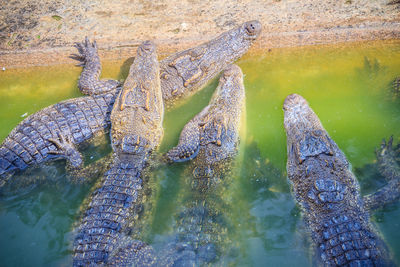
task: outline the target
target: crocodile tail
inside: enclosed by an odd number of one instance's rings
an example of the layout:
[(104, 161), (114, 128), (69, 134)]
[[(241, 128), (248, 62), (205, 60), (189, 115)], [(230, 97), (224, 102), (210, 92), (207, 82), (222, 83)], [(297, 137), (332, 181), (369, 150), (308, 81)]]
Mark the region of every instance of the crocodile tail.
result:
[(74, 255), (73, 266), (88, 266), (108, 263), (112, 256), (120, 246), (119, 243), (128, 231), (127, 226), (129, 221), (133, 216), (138, 207), (135, 203), (141, 203), (142, 191), (141, 167), (131, 163), (114, 162), (110, 169), (105, 173), (103, 185), (92, 194), (92, 199), (79, 227), (78, 232), (74, 242)]

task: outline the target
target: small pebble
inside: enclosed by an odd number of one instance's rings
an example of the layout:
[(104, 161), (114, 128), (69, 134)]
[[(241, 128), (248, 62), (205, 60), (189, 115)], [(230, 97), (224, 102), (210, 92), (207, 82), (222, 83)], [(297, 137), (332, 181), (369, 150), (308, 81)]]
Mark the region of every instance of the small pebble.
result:
[(181, 28), (184, 32), (185, 31), (188, 29), (188, 24), (184, 22), (182, 23), (181, 24)]

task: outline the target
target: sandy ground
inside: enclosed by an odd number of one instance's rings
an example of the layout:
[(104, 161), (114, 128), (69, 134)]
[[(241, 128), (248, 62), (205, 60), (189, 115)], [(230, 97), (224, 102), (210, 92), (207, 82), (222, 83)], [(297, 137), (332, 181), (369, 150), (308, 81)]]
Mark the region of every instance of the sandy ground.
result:
[(256, 19), (262, 22), (263, 28), (262, 34), (251, 51), (279, 47), (383, 39), (400, 39), (400, 0), (394, 0), (278, 0), (232, 1), (195, 0), (173, 1), (161, 0), (157, 1), (141, 0), (102, 1), (70, 0), (24, 0), (16, 1), (3, 1), (0, 10), (0, 66), (5, 68), (68, 63), (74, 62), (66, 57), (75, 50), (72, 46), (74, 42), (83, 40), (85, 36), (96, 39), (99, 45), (101, 58), (106, 59), (121, 59), (133, 56), (138, 44), (143, 40), (152, 39), (158, 44), (160, 54), (165, 55), (203, 42), (245, 21)]

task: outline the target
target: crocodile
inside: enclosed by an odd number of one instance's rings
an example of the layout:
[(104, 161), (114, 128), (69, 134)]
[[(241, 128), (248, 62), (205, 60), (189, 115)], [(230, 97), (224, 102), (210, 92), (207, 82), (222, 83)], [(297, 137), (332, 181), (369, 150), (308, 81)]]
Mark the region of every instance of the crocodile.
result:
[(366, 208), (370, 210), (375, 210), (381, 208), (386, 205), (393, 202), (397, 201), (400, 197), (400, 167), (398, 163), (398, 160), (400, 144), (393, 148), (393, 136), (391, 136), (388, 141), (384, 140), (382, 142), (379, 149), (376, 150), (376, 154), (378, 169), (382, 176), (386, 178), (387, 184), (375, 192), (370, 194), (363, 197), (363, 201)]
[(241, 69), (234, 64), (225, 69), (219, 80), (219, 84), (209, 104), (204, 109), (185, 125), (181, 133), (178, 145), (169, 151), (166, 155), (169, 161), (178, 162), (191, 161), (187, 167), (185, 173), (186, 194), (177, 217), (175, 240), (168, 244), (164, 251), (160, 252), (160, 266), (198, 266), (218, 261), (221, 256), (226, 255), (223, 244), (228, 244), (227, 204), (223, 197), (223, 193), (228, 189), (232, 179), (230, 179), (232, 166), (238, 151), (240, 123), (245, 103), (245, 91), (243, 83), (243, 75)]
[(394, 99), (398, 99), (400, 94), (400, 76), (396, 77), (391, 83), (391, 90), (392, 96)]
[(220, 195), (227, 187), (232, 179), (228, 179), (238, 149), (239, 139), (239, 130), (245, 95), (243, 81), (243, 74), (239, 67), (234, 64), (225, 69), (220, 79), (219, 84), (209, 104), (202, 111), (186, 124), (181, 133), (178, 145), (166, 153), (166, 159), (169, 163), (191, 161), (185, 172), (186, 184), (190, 189), (187, 198), (183, 200), (184, 206), (177, 217), (177, 230), (173, 241), (168, 243), (156, 253), (153, 247), (137, 240), (131, 241), (127, 246), (120, 248), (109, 264), (116, 264), (126, 266), (134, 265), (159, 266), (198, 266), (202, 264), (210, 264), (216, 261), (218, 256), (223, 254), (221, 243), (225, 241), (227, 234), (227, 227), (223, 225), (226, 215), (223, 211), (225, 202)]
[(319, 265), (330, 266), (394, 266), (389, 252), (384, 242), (370, 221), (368, 212), (365, 208), (361, 196), (358, 182), (350, 169), (349, 163), (345, 156), (323, 127), (318, 117), (309, 106), (305, 99), (299, 95), (293, 93), (285, 99), (283, 107), (284, 111), (284, 123), (287, 139), (287, 174), (293, 190), (294, 197), (301, 207), (306, 224), (310, 230)]
[[(59, 134), (65, 139), (70, 139), (71, 143), (76, 146), (92, 140), (94, 136), (106, 133), (110, 127), (110, 114), (116, 97), (121, 89), (120, 83), (112, 80), (100, 80), (101, 65), (96, 42), (90, 43), (87, 37), (84, 42), (75, 44), (79, 54), (71, 55), (84, 67), (78, 83), (78, 86), (82, 93), (88, 96), (67, 100), (45, 108), (29, 116), (15, 127), (5, 139), (0, 147), (0, 186), (10, 178), (9, 174), (19, 170), (23, 170), (30, 166), (57, 159), (66, 158), (69, 164), (77, 166), (81, 162), (72, 162), (70, 158), (76, 158), (76, 152), (71, 155), (61, 155), (48, 152), (57, 150), (57, 144), (51, 140), (59, 140)], [(173, 54), (160, 62), (161, 89), (163, 93), (163, 99), (167, 107), (172, 107), (177, 101), (198, 91), (228, 65), (242, 56), (249, 48), (259, 35), (261, 31), (261, 24), (257, 21), (248, 21), (208, 42), (187, 50)]]
[[(82, 266), (106, 264), (110, 261), (114, 261), (113, 256), (118, 254), (118, 247), (127, 234), (133, 215), (142, 201), (143, 195), (143, 179), (149, 159), (160, 143), (163, 135), (162, 120), (163, 122), (164, 108), (160, 84), (159, 71), (155, 45), (149, 41), (145, 41), (138, 47), (136, 57), (130, 69), (122, 89), (117, 97), (110, 116), (111, 120), (111, 142), (113, 150), (113, 162), (104, 175), (101, 186), (95, 190), (91, 197), (90, 203), (81, 221), (74, 243), (73, 266)], [(140, 243), (133, 241), (128, 245), (135, 248), (140, 247)], [(61, 146), (58, 151), (63, 154), (66, 150)]]

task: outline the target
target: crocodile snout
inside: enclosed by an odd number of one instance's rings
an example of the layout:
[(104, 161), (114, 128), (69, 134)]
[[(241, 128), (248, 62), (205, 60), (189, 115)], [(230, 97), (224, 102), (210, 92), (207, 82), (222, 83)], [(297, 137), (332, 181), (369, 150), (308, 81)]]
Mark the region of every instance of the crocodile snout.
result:
[(245, 23), (245, 28), (248, 35), (252, 37), (257, 37), (261, 31), (261, 29), (262, 27), (260, 22), (256, 20), (252, 21), (250, 21)]
[(297, 94), (292, 94), (287, 96), (284, 102), (283, 107), (284, 110), (287, 111), (294, 108), (296, 106), (301, 106), (308, 105), (307, 101), (301, 96)]
[(141, 51), (146, 52), (144, 53), (149, 53), (153, 52), (156, 48), (156, 46), (152, 41), (148, 40), (147, 40), (143, 42), (140, 46)]
[(223, 75), (226, 78), (230, 76), (238, 76), (242, 75), (242, 71), (241, 70), (237, 65), (233, 64), (229, 66), (224, 70)]

